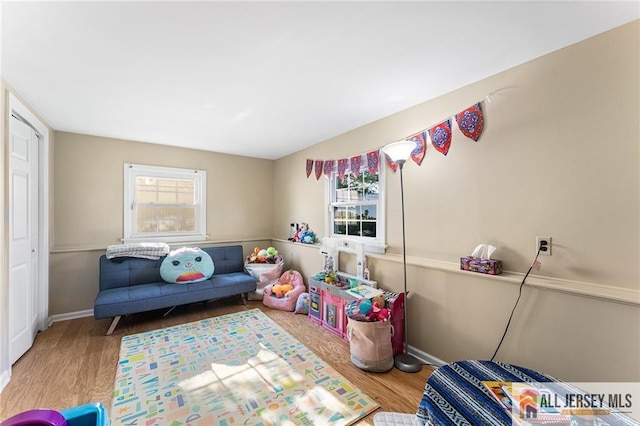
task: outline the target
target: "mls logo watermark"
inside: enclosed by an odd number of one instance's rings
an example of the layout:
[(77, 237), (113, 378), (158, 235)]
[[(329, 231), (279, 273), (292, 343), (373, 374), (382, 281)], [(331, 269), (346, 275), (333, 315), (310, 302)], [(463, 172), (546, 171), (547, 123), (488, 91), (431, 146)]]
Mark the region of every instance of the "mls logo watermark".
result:
[(484, 382), (486, 386), (502, 406), (510, 413), (514, 425), (558, 424), (575, 425), (631, 425), (640, 426), (640, 383), (635, 382), (623, 383), (588, 383), (538, 382), (531, 383), (519, 382)]

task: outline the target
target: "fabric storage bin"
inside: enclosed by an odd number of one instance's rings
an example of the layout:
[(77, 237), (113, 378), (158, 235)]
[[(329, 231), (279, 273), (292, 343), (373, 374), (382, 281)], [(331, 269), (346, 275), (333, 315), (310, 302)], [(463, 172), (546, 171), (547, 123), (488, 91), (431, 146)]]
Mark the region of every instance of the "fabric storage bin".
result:
[(392, 333), (392, 328), (389, 321), (382, 322), (376, 321), (372, 322), (356, 321), (348, 318), (347, 328), (350, 345), (351, 360), (354, 365), (363, 370), (375, 372), (385, 372), (391, 370), (394, 365), (394, 355), (391, 341)]
[(249, 294), (249, 300), (263, 300), (263, 292), (265, 287), (275, 284), (282, 274), (284, 262), (280, 262), (275, 264), (263, 263), (251, 263), (245, 262), (244, 266), (246, 271), (256, 280), (257, 284), (256, 291)]

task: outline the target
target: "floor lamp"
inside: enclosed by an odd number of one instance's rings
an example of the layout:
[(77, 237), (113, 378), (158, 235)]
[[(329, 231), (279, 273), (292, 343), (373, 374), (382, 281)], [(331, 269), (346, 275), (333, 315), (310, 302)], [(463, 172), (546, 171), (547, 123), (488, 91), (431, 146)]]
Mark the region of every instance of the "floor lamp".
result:
[(413, 373), (421, 371), (422, 362), (413, 356), (409, 355), (407, 347), (408, 326), (407, 303), (408, 305), (407, 288), (407, 273), (405, 229), (404, 197), (403, 178), (403, 166), (409, 158), (412, 152), (416, 147), (416, 142), (403, 140), (386, 145), (382, 150), (390, 159), (398, 165), (400, 172), (401, 202), (402, 222), (402, 242), (403, 264), (404, 294), (403, 314), (404, 316), (404, 342), (403, 353), (395, 357), (394, 362), (395, 367), (403, 372)]

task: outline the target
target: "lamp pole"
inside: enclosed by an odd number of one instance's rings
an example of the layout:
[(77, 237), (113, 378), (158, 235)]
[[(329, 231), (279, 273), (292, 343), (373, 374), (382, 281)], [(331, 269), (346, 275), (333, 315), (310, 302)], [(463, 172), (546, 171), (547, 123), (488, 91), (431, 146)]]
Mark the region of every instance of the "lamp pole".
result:
[(409, 355), (407, 339), (408, 333), (408, 320), (407, 307), (408, 303), (407, 280), (406, 243), (405, 217), (404, 198), (403, 169), (404, 165), (410, 157), (413, 151), (417, 146), (415, 141), (402, 140), (388, 144), (381, 149), (389, 158), (389, 159), (397, 164), (400, 170), (401, 204), (402, 228), (403, 279), (404, 286), (403, 303), (404, 328), (403, 333), (403, 353), (395, 357), (394, 362), (395, 367), (400, 370), (406, 372), (413, 373), (421, 371), (422, 363), (416, 357)]
[(395, 162), (398, 164), (400, 173), (401, 199), (402, 233), (403, 263), (403, 278), (404, 284), (403, 307), (404, 324), (403, 339), (403, 353), (395, 357), (394, 364), (396, 368), (404, 372), (413, 373), (421, 371), (422, 363), (416, 358), (408, 353), (408, 321), (407, 306), (408, 302), (407, 281), (406, 243), (405, 217), (404, 198), (403, 175), (403, 167), (406, 160), (400, 159)]

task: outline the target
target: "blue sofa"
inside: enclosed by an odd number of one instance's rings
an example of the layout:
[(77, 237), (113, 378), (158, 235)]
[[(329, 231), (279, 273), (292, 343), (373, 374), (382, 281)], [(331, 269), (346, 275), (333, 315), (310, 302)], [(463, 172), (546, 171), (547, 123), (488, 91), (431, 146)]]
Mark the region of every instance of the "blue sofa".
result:
[(256, 280), (244, 271), (244, 257), (241, 245), (231, 246), (202, 248), (213, 260), (215, 268), (213, 276), (207, 280), (193, 283), (175, 284), (164, 282), (160, 275), (160, 266), (164, 258), (153, 260), (129, 257), (107, 259), (105, 255), (101, 256), (99, 262), (99, 291), (94, 304), (94, 319), (114, 318), (106, 334), (112, 334), (122, 315), (133, 314), (158, 309), (174, 307), (180, 305), (240, 295), (245, 305), (247, 294), (256, 290)]

